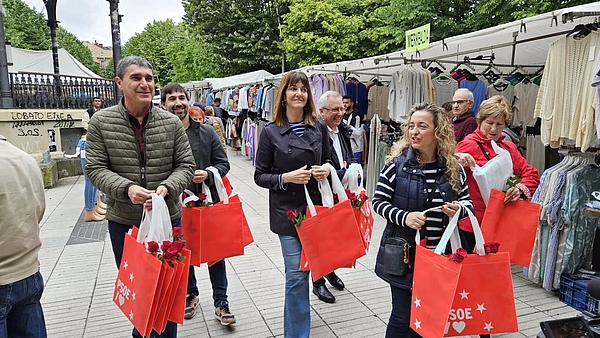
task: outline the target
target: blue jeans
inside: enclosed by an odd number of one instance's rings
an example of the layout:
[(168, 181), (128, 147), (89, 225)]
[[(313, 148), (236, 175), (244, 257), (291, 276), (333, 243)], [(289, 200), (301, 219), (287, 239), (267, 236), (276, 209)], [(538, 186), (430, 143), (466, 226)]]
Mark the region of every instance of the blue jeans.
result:
[(22, 280), (6, 285), (0, 286), (0, 338), (46, 338), (47, 334), (44, 316), (40, 301), (44, 287), (43, 279), (39, 271), (34, 274)]
[(285, 267), (285, 275), (286, 281), (284, 307), (284, 338), (308, 338), (310, 334), (310, 311), (309, 288), (309, 272), (299, 271), (302, 246), (298, 237), (279, 235)]
[(356, 152), (352, 154), (352, 163), (356, 163), (361, 164), (362, 162), (362, 152)]
[(81, 157), (81, 163), (82, 169), (84, 176), (84, 183), (85, 181), (84, 190), (84, 196), (85, 210), (90, 210), (94, 209), (96, 204), (97, 190), (92, 184), (87, 175), (85, 169), (86, 159)]
[[(111, 240), (112, 247), (118, 269), (120, 266), (123, 251), (124, 241), (125, 235), (133, 226), (110, 221), (108, 223), (109, 233)], [(160, 334), (154, 331), (151, 332), (150, 338), (177, 338), (177, 323), (168, 321), (165, 330)], [(173, 227), (180, 227), (181, 225), (180, 219), (170, 221)], [(134, 328), (132, 333), (132, 337), (137, 338), (142, 338), (138, 331)]]
[[(212, 266), (208, 267), (213, 293), (212, 295), (215, 307), (228, 302), (227, 298), (227, 293), (228, 283), (226, 271), (226, 264), (223, 259)], [(188, 281), (188, 295), (193, 295), (198, 296), (199, 292), (196, 279), (194, 266), (190, 266)]]
[(420, 336), (410, 328), (411, 293), (411, 291), (393, 286), (391, 286), (392, 302), (392, 311), (388, 323), (385, 338), (397, 338), (402, 337), (408, 338), (410, 337), (415, 338)]

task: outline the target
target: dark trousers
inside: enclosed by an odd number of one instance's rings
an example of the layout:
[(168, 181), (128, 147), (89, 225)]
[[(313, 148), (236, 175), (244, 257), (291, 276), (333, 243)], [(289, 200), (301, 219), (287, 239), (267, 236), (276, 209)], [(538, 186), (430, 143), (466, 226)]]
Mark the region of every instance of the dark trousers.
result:
[[(227, 302), (227, 294), (228, 282), (226, 272), (226, 264), (224, 260), (222, 260), (208, 267), (210, 279), (213, 291), (212, 295), (215, 307)], [(198, 296), (199, 292), (196, 279), (194, 266), (190, 266), (188, 281), (188, 295), (193, 295)]]
[(392, 303), (392, 311), (387, 326), (385, 338), (419, 338), (422, 336), (419, 335), (410, 328), (411, 293), (412, 291), (392, 286), (391, 285)]
[[(121, 267), (120, 266), (123, 250), (125, 234), (132, 228), (132, 225), (128, 225), (110, 221), (109, 220), (108, 225), (110, 238), (117, 268)], [(150, 338), (177, 338), (177, 323), (168, 321), (165, 330), (160, 334), (154, 331), (151, 332)], [(132, 333), (132, 337), (137, 338), (143, 338), (141, 334), (134, 328)], [(179, 219), (178, 219), (172, 221), (172, 227), (178, 227), (182, 225)]]

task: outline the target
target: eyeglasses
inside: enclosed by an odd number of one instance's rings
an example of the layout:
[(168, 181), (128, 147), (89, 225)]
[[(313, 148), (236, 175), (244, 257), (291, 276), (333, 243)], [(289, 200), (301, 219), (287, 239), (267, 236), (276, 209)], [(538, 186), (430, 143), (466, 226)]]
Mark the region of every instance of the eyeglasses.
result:
[(344, 108), (339, 108), (331, 109), (326, 107), (322, 107), (322, 109), (326, 110), (331, 111), (334, 113), (345, 113), (346, 111), (346, 109)]
[(471, 100), (457, 100), (455, 101), (451, 101), (452, 106), (453, 105), (456, 104), (461, 105), (466, 102), (471, 102)]

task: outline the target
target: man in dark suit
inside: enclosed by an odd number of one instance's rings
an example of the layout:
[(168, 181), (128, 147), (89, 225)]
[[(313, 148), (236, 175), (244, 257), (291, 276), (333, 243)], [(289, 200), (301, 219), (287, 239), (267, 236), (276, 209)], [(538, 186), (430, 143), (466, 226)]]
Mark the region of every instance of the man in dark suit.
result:
[[(219, 201), (218, 194), (216, 190), (214, 177), (211, 171), (205, 169), (210, 166), (217, 169), (221, 177), (225, 176), (230, 168), (227, 156), (214, 129), (210, 126), (199, 123), (193, 120), (188, 113), (189, 105), (187, 94), (182, 85), (171, 83), (162, 88), (161, 95), (161, 106), (165, 109), (179, 117), (185, 129), (196, 164), (196, 168), (193, 179), (187, 188), (196, 194), (201, 193), (201, 184), (205, 183), (210, 189), (212, 198), (215, 203)], [(236, 322), (235, 316), (230, 312), (227, 296), (227, 288), (228, 284), (226, 272), (226, 261), (221, 260), (208, 268), (213, 291), (213, 298), (215, 310), (215, 317), (225, 326)], [(195, 315), (198, 302), (199, 291), (197, 286), (194, 268), (190, 266), (188, 285), (188, 294), (186, 300), (185, 318), (190, 319)]]
[[(346, 170), (352, 159), (352, 150), (350, 140), (350, 136), (353, 131), (351, 127), (341, 122), (345, 112), (341, 94), (335, 91), (326, 91), (320, 98), (318, 102), (319, 110), (319, 115), (326, 126), (328, 132), (331, 154), (330, 159), (337, 173), (338, 177), (343, 178)], [(339, 290), (343, 290), (345, 286), (341, 279), (333, 271), (324, 277), (313, 282), (313, 291), (319, 299), (325, 302), (331, 303), (335, 302), (335, 298), (325, 285), (325, 278), (334, 287)]]

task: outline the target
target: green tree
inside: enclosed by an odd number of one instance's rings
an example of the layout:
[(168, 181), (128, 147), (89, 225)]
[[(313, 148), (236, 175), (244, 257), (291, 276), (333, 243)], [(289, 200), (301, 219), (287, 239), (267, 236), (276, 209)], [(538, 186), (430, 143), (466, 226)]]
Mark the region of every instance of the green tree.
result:
[(170, 19), (163, 21), (154, 21), (148, 24), (143, 31), (134, 35), (123, 47), (123, 56), (136, 55), (146, 58), (152, 65), (158, 84), (162, 86), (174, 80), (175, 76), (173, 69), (173, 56), (168, 51), (170, 46), (174, 44), (181, 37), (185, 37), (185, 31), (181, 26), (177, 25)]
[(374, 8), (389, 5), (389, 0), (342, 0), (338, 1), (330, 0), (292, 0), (289, 13), (284, 16), (284, 21), (282, 37), (282, 45), (289, 59), (301, 66), (365, 57), (391, 51), (395, 48), (395, 44), (387, 42), (393, 39), (387, 30), (383, 29), (384, 20), (375, 13)]
[(67, 31), (61, 27), (58, 27), (57, 32), (57, 38), (59, 47), (63, 48), (67, 51), (80, 62), (86, 67), (91, 70), (96, 74), (100, 75), (100, 65), (94, 61), (93, 56), (91, 50), (84, 45), (75, 35)]
[(210, 52), (219, 77), (263, 69), (272, 72), (279, 72), (282, 58), (282, 51), (279, 46), (280, 37), (278, 15), (283, 15), (287, 10), (286, 4), (279, 1), (253, 0), (182, 0), (186, 14), (183, 19), (187, 26), (193, 27), (194, 31)]
[(173, 72), (174, 76), (172, 80), (180, 83), (202, 79), (206, 77), (213, 77), (218, 75), (214, 66), (213, 57), (208, 47), (197, 39), (186, 38), (177, 40), (171, 45), (167, 49), (168, 54), (172, 56)]
[(43, 14), (29, 7), (21, 0), (4, 0), (2, 3), (6, 11), (4, 18), (4, 26), (6, 39), (11, 42), (11, 46), (19, 48), (34, 50), (45, 50), (50, 49), (51, 45), (50, 36), (50, 31), (47, 25)]

